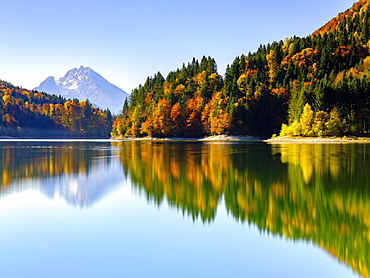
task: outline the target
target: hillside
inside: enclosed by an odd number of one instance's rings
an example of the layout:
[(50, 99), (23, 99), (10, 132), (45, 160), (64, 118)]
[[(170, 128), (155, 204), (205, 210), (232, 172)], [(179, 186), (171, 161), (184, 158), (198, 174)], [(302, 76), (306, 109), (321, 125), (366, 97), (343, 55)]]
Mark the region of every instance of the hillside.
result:
[[(203, 57), (200, 62), (195, 59), (191, 62), (172, 72), (165, 79), (160, 73), (148, 78), (144, 84), (133, 90), (130, 100), (125, 103), (123, 112), (114, 123), (112, 136), (185, 136), (189, 137), (220, 134), (240, 134), (268, 136), (279, 132), (282, 124), (295, 124), (293, 129), (289, 125), (288, 133), (314, 135), (333, 135), (345, 133), (357, 134), (370, 132), (370, 83), (369, 74), (370, 58), (369, 50), (370, 42), (369, 1), (361, 0), (316, 31), (304, 38), (294, 37), (260, 46), (256, 52), (237, 57), (227, 69), (223, 79), (218, 72), (215, 60), (210, 57)], [(310, 109), (306, 123), (301, 122), (304, 105), (309, 103)]]
[(0, 81), (0, 136), (31, 137), (35, 138), (56, 137), (108, 137), (110, 129), (112, 118), (109, 110), (101, 111), (95, 108), (87, 101), (67, 100), (62, 97), (41, 92), (25, 90), (4, 81)]

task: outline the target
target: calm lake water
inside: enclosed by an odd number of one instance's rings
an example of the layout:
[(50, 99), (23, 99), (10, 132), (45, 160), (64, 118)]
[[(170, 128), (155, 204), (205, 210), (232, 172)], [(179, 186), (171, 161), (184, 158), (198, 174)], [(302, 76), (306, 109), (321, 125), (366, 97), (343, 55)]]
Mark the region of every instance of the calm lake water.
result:
[(270, 145), (262, 143), (146, 142), (83, 141), (0, 141), (0, 277), (317, 277), (369, 277), (370, 265), (370, 144), (334, 144), (328, 145), (292, 144)]

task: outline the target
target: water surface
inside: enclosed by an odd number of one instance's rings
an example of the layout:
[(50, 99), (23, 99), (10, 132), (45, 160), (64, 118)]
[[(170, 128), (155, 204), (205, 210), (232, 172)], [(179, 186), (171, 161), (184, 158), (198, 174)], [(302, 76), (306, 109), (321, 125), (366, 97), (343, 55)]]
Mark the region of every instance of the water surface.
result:
[(0, 231), (0, 253), (1, 277), (348, 277), (369, 276), (370, 261), (370, 222), (369, 211), (370, 146), (360, 144), (310, 145), (293, 144), (271, 145), (261, 143), (171, 142), (41, 141), (0, 141), (0, 220), (2, 224)]

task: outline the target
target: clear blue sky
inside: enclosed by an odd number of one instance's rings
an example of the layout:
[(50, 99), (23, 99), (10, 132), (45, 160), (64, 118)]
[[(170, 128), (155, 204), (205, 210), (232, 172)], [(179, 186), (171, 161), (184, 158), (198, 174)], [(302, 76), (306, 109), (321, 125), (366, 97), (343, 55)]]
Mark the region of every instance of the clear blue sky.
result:
[(83, 0), (48, 1), (43, 0), (14, 0), (2, 2), (0, 32), (2, 37), (0, 45), (0, 78), (23, 88), (32, 89), (49, 76), (61, 77), (70, 69), (81, 66), (89, 66), (111, 82), (129, 93), (140, 83), (144, 83), (146, 78), (159, 71), (165, 76), (171, 71), (190, 61), (194, 57), (200, 60), (203, 55), (214, 57), (218, 65), (219, 73), (223, 75), (227, 64), (231, 64), (235, 57), (256, 50), (260, 44), (264, 44), (293, 36), (307, 36), (329, 20), (352, 5), (356, 0), (313, 0), (309, 1), (275, 0), (256, 1), (246, 0), (196, 0), (179, 1), (161, 0), (154, 1), (142, 0), (107, 0), (103, 1)]

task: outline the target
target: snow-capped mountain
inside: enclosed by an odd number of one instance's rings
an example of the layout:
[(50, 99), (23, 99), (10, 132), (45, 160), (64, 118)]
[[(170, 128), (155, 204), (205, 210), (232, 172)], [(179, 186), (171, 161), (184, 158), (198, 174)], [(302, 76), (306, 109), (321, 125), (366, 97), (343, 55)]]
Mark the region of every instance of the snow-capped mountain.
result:
[(76, 98), (80, 100), (84, 100), (88, 99), (93, 104), (103, 109), (109, 108), (112, 113), (118, 114), (122, 108), (124, 101), (128, 95), (125, 91), (110, 83), (100, 75), (90, 68), (81, 66), (79, 69), (75, 68), (69, 71), (62, 77), (58, 80), (55, 80), (54, 77), (50, 76), (37, 87), (33, 90), (41, 91), (52, 94), (61, 95), (68, 99)]

